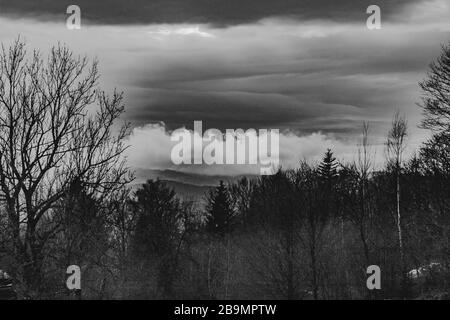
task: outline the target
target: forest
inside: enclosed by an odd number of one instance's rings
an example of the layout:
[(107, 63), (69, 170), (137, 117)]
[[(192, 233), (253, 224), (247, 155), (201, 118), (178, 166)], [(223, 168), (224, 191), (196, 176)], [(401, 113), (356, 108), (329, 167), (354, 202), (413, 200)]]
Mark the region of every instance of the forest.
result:
[[(297, 169), (279, 169), (276, 174), (221, 183), (206, 194), (203, 206), (198, 199), (184, 200), (162, 181), (153, 179), (132, 189), (133, 173), (123, 157), (129, 125), (117, 126), (124, 109), (120, 92), (108, 94), (100, 90), (97, 62), (73, 54), (66, 46), (55, 46), (45, 59), (37, 52), (28, 52), (25, 44), (20, 39), (0, 52), (0, 268), (12, 277), (18, 297), (26, 299), (448, 299), (450, 291), (450, 46), (443, 46), (442, 53), (431, 65), (421, 84), (422, 96), (418, 103), (423, 110), (422, 127), (429, 132), (429, 137), (412, 156), (407, 155), (408, 125), (406, 117), (399, 113), (395, 114), (385, 140), (385, 163), (380, 167), (375, 165), (369, 123), (363, 123), (356, 161), (340, 163), (332, 150), (324, 150), (323, 159), (317, 163), (299, 160)], [(73, 293), (66, 288), (66, 268), (71, 265), (79, 265), (82, 273), (82, 289)], [(375, 264), (381, 269), (381, 290), (368, 290), (366, 268)], [(94, 103), (97, 107), (93, 113), (89, 108)]]

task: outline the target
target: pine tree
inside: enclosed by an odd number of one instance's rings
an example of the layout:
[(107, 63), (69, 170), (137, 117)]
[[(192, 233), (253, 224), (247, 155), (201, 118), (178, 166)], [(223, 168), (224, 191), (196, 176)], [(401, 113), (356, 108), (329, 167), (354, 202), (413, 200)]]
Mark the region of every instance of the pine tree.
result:
[(232, 209), (228, 188), (225, 185), (221, 180), (219, 186), (209, 193), (207, 199), (207, 214), (208, 212), (207, 229), (212, 233), (223, 235), (229, 233), (233, 224), (233, 219), (234, 213)]
[(156, 264), (157, 278), (157, 291), (164, 299), (173, 298), (174, 294), (174, 283), (179, 265), (179, 254), (182, 243), (182, 235), (180, 228), (180, 215), (181, 207), (180, 202), (176, 195), (175, 191), (159, 180), (148, 180), (141, 188), (136, 191), (133, 203), (134, 209), (137, 214), (137, 220), (134, 232), (133, 243), (135, 256), (144, 262), (144, 268), (150, 272), (154, 272), (151, 266)]
[(327, 151), (324, 156), (323, 159), (318, 168), (318, 172), (320, 177), (325, 181), (330, 181), (334, 180), (337, 176), (338, 175), (337, 170), (339, 164), (338, 163), (336, 159), (333, 155), (333, 152), (329, 149), (327, 149)]
[(158, 256), (163, 256), (172, 251), (178, 232), (178, 219), (179, 203), (174, 190), (166, 186), (166, 184), (158, 180), (148, 180), (141, 188), (136, 191), (133, 205), (137, 214), (137, 221), (135, 229), (134, 241), (134, 248), (136, 254), (144, 257), (149, 254), (155, 254)]
[(64, 244), (65, 260), (63, 263), (78, 264), (103, 251), (102, 245), (106, 245), (107, 233), (105, 226), (106, 217), (102, 211), (100, 201), (94, 197), (80, 179), (75, 179), (71, 184), (64, 196), (59, 203), (60, 209), (62, 213), (59, 218), (61, 218), (60, 224), (63, 230), (62, 235), (62, 239), (59, 240)]
[[(319, 265), (318, 256), (320, 240), (327, 225), (333, 213), (337, 213), (336, 188), (336, 184), (338, 175), (337, 170), (339, 164), (329, 148), (315, 172), (311, 172), (309, 192), (311, 194), (307, 197), (314, 199), (315, 205), (308, 207), (307, 219), (309, 238), (311, 265), (313, 296), (316, 301), (319, 297)], [(317, 181), (317, 187), (315, 187), (314, 181)]]

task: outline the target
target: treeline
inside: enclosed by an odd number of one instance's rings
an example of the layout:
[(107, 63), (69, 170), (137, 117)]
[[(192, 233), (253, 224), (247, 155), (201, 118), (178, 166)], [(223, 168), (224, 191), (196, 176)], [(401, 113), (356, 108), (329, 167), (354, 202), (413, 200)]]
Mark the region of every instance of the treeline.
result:
[[(409, 159), (405, 155), (408, 133), (406, 120), (399, 114), (395, 115), (386, 139), (386, 162), (384, 168), (375, 170), (368, 125), (364, 124), (356, 162), (340, 164), (329, 149), (318, 164), (301, 162), (295, 170), (279, 170), (276, 174), (251, 180), (245, 178), (233, 183), (221, 183), (206, 195), (206, 207), (199, 207), (195, 201), (183, 201), (161, 181), (149, 181), (132, 191), (128, 187), (133, 178), (123, 156), (128, 125), (117, 129), (116, 123), (123, 111), (122, 94), (115, 92), (110, 96), (99, 89), (97, 63), (89, 64), (86, 58), (76, 57), (64, 46), (53, 47), (46, 64), (37, 52), (28, 56), (25, 44), (18, 40), (11, 47), (0, 52), (0, 268), (12, 276), (19, 298), (148, 299), (322, 299), (448, 298), (450, 276), (450, 47), (444, 47), (442, 54), (432, 65), (422, 87), (423, 125), (432, 135)], [(66, 287), (66, 268), (71, 265), (81, 266), (82, 291), (69, 292)], [(368, 290), (366, 269), (371, 265), (381, 267), (381, 290)]]
[[(82, 268), (82, 298), (153, 299), (328, 299), (445, 298), (449, 289), (449, 230), (450, 181), (448, 174), (430, 168), (425, 148), (420, 154), (402, 165), (399, 174), (393, 165), (376, 172), (366, 173), (363, 161), (346, 165), (338, 163), (329, 149), (318, 165), (303, 163), (296, 170), (280, 170), (274, 175), (252, 180), (244, 178), (232, 184), (221, 183), (206, 195), (206, 207), (198, 207), (194, 202), (182, 201), (164, 182), (150, 180), (136, 190), (123, 189), (104, 201), (87, 194), (80, 183), (74, 183), (58, 207), (58, 224), (61, 229), (56, 238), (48, 245), (36, 296), (40, 298), (65, 298), (74, 296), (65, 287), (65, 269), (72, 263)], [(368, 291), (366, 284), (368, 265), (379, 265), (382, 277), (382, 290)], [(397, 176), (400, 188), (400, 230), (398, 222)]]
[[(114, 237), (122, 251), (116, 262), (122, 272), (110, 278), (108, 297), (158, 299), (247, 299), (252, 298), (299, 299), (426, 298), (446, 298), (449, 287), (449, 238), (450, 222), (448, 218), (450, 195), (448, 176), (429, 171), (426, 158), (416, 157), (404, 164), (399, 174), (392, 168), (366, 174), (357, 164), (339, 165), (329, 150), (319, 165), (315, 166), (303, 162), (297, 170), (280, 170), (275, 175), (253, 180), (244, 179), (229, 185), (222, 183), (207, 195), (207, 207), (201, 211), (191, 203), (181, 202), (173, 191), (160, 181), (149, 181), (132, 195), (116, 220), (130, 223), (122, 225), (120, 236)], [(382, 290), (369, 291), (366, 285), (368, 265), (378, 265), (382, 272)], [(397, 189), (397, 176), (400, 184), (400, 230), (398, 225)], [(122, 239), (128, 239), (125, 245)]]

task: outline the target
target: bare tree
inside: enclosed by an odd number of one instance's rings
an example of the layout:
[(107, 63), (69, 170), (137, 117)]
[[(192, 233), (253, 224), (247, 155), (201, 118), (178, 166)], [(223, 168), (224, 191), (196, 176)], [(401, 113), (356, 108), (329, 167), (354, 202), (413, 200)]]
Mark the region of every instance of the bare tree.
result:
[(122, 154), (126, 147), (122, 141), (127, 133), (127, 125), (122, 126), (114, 133), (115, 120), (123, 113), (122, 94), (116, 92), (110, 97), (98, 88), (99, 75), (96, 61), (91, 62), (85, 57), (75, 57), (67, 47), (60, 45), (53, 47), (45, 61), (38, 51), (28, 54), (24, 43), (18, 38), (8, 50), (3, 45), (0, 54), (0, 187), (14, 244), (14, 256), (18, 263), (17, 275), (22, 282), (26, 291), (35, 293), (39, 290), (40, 272), (45, 258), (43, 254), (46, 243), (60, 231), (60, 224), (52, 225), (48, 223), (57, 212), (54, 208), (56, 204), (65, 194), (73, 181), (79, 181), (95, 194), (104, 195), (118, 188), (130, 179)]
[(357, 167), (359, 175), (360, 181), (360, 210), (359, 219), (356, 219), (358, 223), (360, 231), (360, 237), (363, 244), (364, 252), (366, 260), (368, 266), (370, 262), (370, 252), (368, 244), (366, 225), (367, 220), (367, 216), (369, 212), (369, 208), (368, 189), (368, 184), (370, 172), (373, 170), (373, 163), (372, 159), (373, 155), (371, 151), (369, 139), (369, 125), (366, 121), (363, 124), (362, 136), (360, 145), (358, 149), (358, 162)]
[(423, 91), (422, 102), (420, 105), (423, 109), (424, 118), (422, 122), (422, 127), (429, 129), (436, 133), (448, 132), (450, 125), (450, 44), (442, 47), (442, 53), (438, 59), (430, 64), (430, 67), (426, 79), (419, 84)]
[(397, 223), (397, 227), (399, 246), (402, 268), (402, 273), (404, 266), (404, 250), (403, 246), (402, 223), (400, 205), (400, 198), (401, 194), (400, 183), (400, 176), (402, 167), (403, 157), (406, 145), (407, 129), (407, 121), (396, 111), (392, 121), (392, 126), (388, 134), (386, 145), (387, 149), (388, 163), (394, 170), (396, 181), (396, 205)]
[(421, 150), (422, 157), (426, 160), (428, 166), (441, 175), (447, 176), (450, 171), (450, 159), (449, 155), (450, 145), (450, 42), (447, 46), (443, 46), (441, 55), (436, 60), (431, 63), (426, 77), (420, 84), (422, 91), (422, 101), (419, 105), (423, 110), (424, 118), (421, 123), (422, 127), (431, 131), (432, 135), (430, 139), (425, 143)]

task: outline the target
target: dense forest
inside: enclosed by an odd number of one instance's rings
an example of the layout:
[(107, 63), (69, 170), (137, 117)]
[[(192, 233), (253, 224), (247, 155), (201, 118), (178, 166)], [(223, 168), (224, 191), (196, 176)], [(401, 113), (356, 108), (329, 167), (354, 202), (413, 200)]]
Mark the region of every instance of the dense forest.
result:
[[(26, 45), (19, 40), (8, 49), (3, 49), (0, 58), (0, 268), (10, 274), (19, 297), (35, 299), (294, 299), (397, 299), (416, 298), (431, 299), (450, 298), (450, 46), (443, 47), (442, 55), (431, 64), (424, 81), (420, 84), (423, 94), (420, 103), (424, 116), (421, 126), (429, 131), (430, 137), (411, 157), (405, 155), (408, 139), (408, 123), (402, 114), (394, 115), (391, 128), (386, 134), (386, 161), (383, 167), (376, 167), (370, 137), (370, 124), (363, 123), (356, 161), (341, 164), (332, 150), (324, 150), (323, 160), (318, 163), (299, 161), (297, 169), (279, 169), (276, 174), (255, 179), (243, 178), (236, 182), (222, 182), (205, 195), (206, 206), (200, 206), (198, 199), (183, 200), (161, 180), (150, 180), (137, 188), (128, 187), (133, 177), (123, 155), (128, 126), (117, 130), (116, 124), (123, 111), (121, 94), (116, 92), (111, 96), (99, 90), (97, 64), (75, 56), (66, 47), (56, 46), (45, 61), (38, 53), (27, 54)], [(70, 265), (80, 265), (82, 274), (82, 291), (74, 294), (66, 288), (66, 268)], [(377, 264), (381, 270), (381, 290), (367, 290), (367, 267)], [(99, 106), (94, 114), (86, 110), (92, 104)]]

